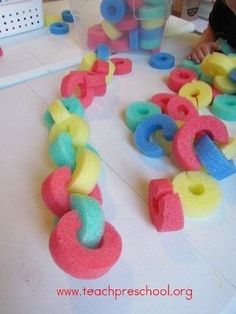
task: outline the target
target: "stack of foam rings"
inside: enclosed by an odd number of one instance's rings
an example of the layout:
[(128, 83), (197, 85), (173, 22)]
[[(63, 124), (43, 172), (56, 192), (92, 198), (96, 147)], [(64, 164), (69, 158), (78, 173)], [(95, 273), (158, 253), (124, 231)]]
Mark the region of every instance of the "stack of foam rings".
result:
[[(125, 123), (134, 135), (134, 144), (141, 153), (151, 158), (159, 158), (166, 155), (183, 171), (176, 175), (174, 179), (166, 178), (158, 178), (150, 181), (148, 203), (150, 216), (153, 224), (159, 232), (181, 230), (184, 226), (184, 217), (197, 218), (202, 218), (214, 213), (219, 206), (222, 198), (222, 193), (218, 181), (233, 175), (236, 171), (233, 159), (236, 155), (236, 138), (231, 138), (223, 121), (236, 121), (236, 55), (232, 54), (226, 55), (218, 52), (214, 52), (204, 58), (201, 64), (197, 64), (190, 60), (184, 60), (180, 66), (172, 70), (169, 74), (167, 85), (171, 91), (170, 93), (158, 93), (150, 97), (149, 101), (136, 101), (128, 105), (125, 112)], [(209, 108), (213, 115), (200, 115), (200, 109)]]
[(132, 63), (129, 59), (117, 58), (110, 58), (109, 48), (105, 45), (99, 45), (96, 50), (85, 54), (78, 70), (70, 72), (61, 81), (61, 92), (62, 98), (56, 100), (50, 104), (44, 115), (43, 120), (49, 130), (49, 155), (52, 162), (57, 168), (47, 176), (42, 185), (41, 191), (43, 200), (47, 207), (56, 217), (56, 222), (49, 240), (49, 247), (51, 255), (57, 265), (67, 273), (81, 279), (95, 279), (105, 274), (119, 259), (122, 249), (122, 242), (118, 231), (109, 223), (105, 221), (102, 205), (102, 196), (98, 181), (101, 168), (101, 157), (94, 147), (89, 144), (90, 128), (84, 117), (86, 108), (91, 105), (94, 97), (104, 95), (106, 91), (106, 87), (114, 75), (128, 74), (132, 69)]
[(104, 43), (108, 45), (113, 52), (122, 52), (130, 50), (145, 50), (157, 52), (160, 50), (161, 42), (163, 34), (167, 15), (169, 0), (102, 0), (100, 7), (100, 11), (103, 18), (103, 21), (99, 24), (94, 25), (88, 29), (87, 44), (90, 49), (94, 49), (98, 43)]

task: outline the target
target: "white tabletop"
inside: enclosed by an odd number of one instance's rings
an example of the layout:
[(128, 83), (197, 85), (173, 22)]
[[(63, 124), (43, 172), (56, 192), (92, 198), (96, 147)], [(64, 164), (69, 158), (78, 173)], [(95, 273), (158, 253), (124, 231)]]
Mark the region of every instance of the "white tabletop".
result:
[[(60, 97), (59, 88), (62, 78), (70, 69), (50, 73), (0, 90), (0, 135), (1, 155), (0, 166), (1, 200), (0, 245), (0, 295), (1, 313), (18, 314), (64, 313), (109, 314), (174, 313), (208, 314), (212, 313), (233, 314), (236, 308), (236, 268), (235, 264), (236, 256), (235, 244), (236, 228), (235, 196), (236, 175), (219, 182), (223, 191), (223, 203), (212, 216), (202, 220), (185, 219), (185, 227), (181, 232), (158, 233), (150, 222), (147, 205), (147, 186), (151, 179), (163, 177), (173, 178), (179, 171), (166, 157), (157, 160), (143, 157), (134, 146), (131, 133), (124, 124), (123, 114), (127, 105), (134, 100), (146, 100), (158, 92), (169, 91), (164, 82), (169, 71), (157, 71), (147, 65), (148, 55), (141, 53), (120, 54), (133, 60), (133, 70), (130, 74), (113, 78), (104, 97), (96, 97), (92, 104), (86, 111), (86, 118), (91, 128), (90, 142), (95, 146), (101, 155), (103, 162), (102, 172), (99, 181), (102, 191), (104, 202), (103, 208), (106, 219), (115, 226), (121, 235), (123, 242), (123, 248), (121, 258), (107, 274), (97, 280), (78, 280), (66, 274), (56, 266), (49, 254), (48, 239), (53, 227), (53, 218), (43, 203), (40, 194), (40, 187), (43, 180), (53, 169), (47, 153), (47, 131), (42, 122), (42, 116), (50, 103)], [(190, 301), (184, 291), (182, 296), (122, 296), (117, 298), (100, 296), (63, 297), (57, 296), (57, 289), (70, 288), (81, 289), (85, 288), (104, 289), (110, 285), (114, 289), (141, 289), (147, 286), (152, 289), (183, 289), (193, 293)], [(162, 50), (175, 55), (177, 64), (186, 56), (197, 39), (195, 34), (184, 34), (163, 40)], [(232, 123), (227, 123), (231, 136), (236, 136), (236, 126)]]

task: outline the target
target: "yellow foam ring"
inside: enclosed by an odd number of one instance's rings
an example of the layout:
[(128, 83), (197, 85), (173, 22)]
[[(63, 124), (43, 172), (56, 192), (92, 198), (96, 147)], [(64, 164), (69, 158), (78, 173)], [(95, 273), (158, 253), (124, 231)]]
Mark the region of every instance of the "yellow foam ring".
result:
[(61, 20), (61, 17), (57, 15), (48, 15), (44, 16), (44, 24), (45, 26), (49, 26), (53, 23), (62, 21)]
[(53, 119), (57, 124), (70, 117), (70, 113), (68, 111), (64, 106), (60, 100), (58, 99), (49, 105), (48, 110), (51, 115)]
[(143, 20), (141, 18), (140, 22), (141, 28), (148, 30), (154, 29), (157, 28), (164, 26), (165, 22), (165, 18), (159, 18), (159, 19)]
[(230, 137), (229, 140), (230, 141), (226, 144), (219, 144), (218, 146), (221, 150), (227, 159), (229, 160), (233, 159), (236, 155), (236, 138), (234, 138)]
[(170, 156), (172, 153), (171, 146), (172, 148), (172, 141), (167, 141), (163, 135), (163, 131), (161, 130), (156, 130), (158, 131), (154, 132), (153, 137), (154, 141), (160, 145), (164, 150), (166, 154), (166, 155)]
[(205, 73), (212, 76), (219, 75), (228, 75), (228, 74), (235, 66), (235, 65), (231, 58), (221, 53), (215, 52), (214, 52), (210, 55), (206, 56), (200, 66)]
[(105, 78), (105, 80), (107, 84), (111, 81), (115, 71), (115, 64), (110, 60), (108, 60), (109, 66), (109, 71)]
[(174, 191), (179, 194), (185, 215), (192, 218), (199, 218), (207, 216), (214, 212), (214, 211), (220, 204), (222, 197), (221, 191), (220, 187), (218, 183), (214, 178), (203, 172), (199, 171), (190, 171), (186, 172), (182, 172), (177, 175), (172, 182)]
[(122, 36), (122, 32), (117, 29), (115, 25), (106, 20), (103, 20), (101, 23), (101, 25), (103, 30), (106, 34), (111, 40), (115, 40), (121, 37)]
[(233, 61), (235, 68), (236, 66), (236, 54), (231, 54), (227, 56), (232, 60), (232, 63)]
[(85, 53), (79, 66), (79, 70), (84, 71), (89, 71), (91, 70), (93, 66), (95, 61), (97, 60), (96, 53), (94, 51), (90, 51), (90, 52)]
[(236, 92), (236, 83), (234, 83), (225, 76), (215, 76), (213, 80), (213, 86), (219, 91), (223, 93), (230, 94), (235, 94)]
[(99, 156), (94, 152), (86, 148), (81, 148), (77, 154), (76, 163), (76, 167), (72, 175), (72, 178), (68, 186), (69, 193), (75, 193), (84, 194), (88, 195), (92, 191), (96, 184), (100, 173), (101, 165), (101, 160)]
[(196, 108), (201, 109), (206, 107), (209, 106), (212, 101), (213, 97), (212, 89), (210, 85), (205, 82), (198, 80), (194, 80), (190, 82), (183, 85), (180, 89), (178, 93), (179, 95), (184, 97), (191, 101)]
[(178, 129), (180, 129), (185, 123), (186, 122), (181, 120), (177, 120), (175, 121)]
[(66, 131), (65, 132), (69, 133), (72, 139), (72, 142), (75, 147), (83, 146), (87, 144), (90, 133), (90, 129), (88, 123), (83, 119), (82, 118), (72, 114), (71, 113), (70, 117), (58, 124), (54, 124), (51, 128), (49, 135), (49, 141), (50, 143), (54, 141), (61, 131), (62, 132)]

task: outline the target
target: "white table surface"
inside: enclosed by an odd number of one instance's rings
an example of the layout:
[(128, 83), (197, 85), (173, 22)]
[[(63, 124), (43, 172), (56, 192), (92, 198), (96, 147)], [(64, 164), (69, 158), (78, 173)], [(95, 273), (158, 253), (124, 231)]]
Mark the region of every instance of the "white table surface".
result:
[[(158, 92), (169, 91), (164, 82), (169, 71), (157, 71), (147, 65), (148, 55), (140, 53), (122, 54), (133, 59), (133, 70), (130, 74), (114, 78), (109, 85), (105, 96), (96, 98), (93, 103), (86, 111), (86, 118), (91, 128), (91, 143), (97, 148), (102, 157), (103, 167), (99, 182), (102, 190), (104, 202), (103, 207), (106, 219), (114, 225), (122, 236), (123, 248), (121, 257), (115, 266), (104, 276), (95, 280), (78, 280), (66, 274), (56, 266), (49, 254), (48, 240), (52, 227), (53, 218), (43, 203), (40, 194), (40, 187), (43, 180), (54, 169), (47, 154), (47, 131), (42, 122), (42, 116), (50, 103), (60, 97), (59, 88), (61, 80), (70, 69), (55, 72), (0, 90), (0, 130), (1, 160), (0, 164), (1, 202), (0, 243), (0, 313), (13, 314), (43, 313), (128, 314), (157, 314), (174, 313), (209, 314), (213, 313), (230, 314), (236, 313), (236, 271), (235, 260), (236, 214), (235, 175), (220, 182), (224, 193), (222, 204), (212, 216), (202, 220), (185, 219), (184, 231), (168, 233), (158, 233), (150, 222), (147, 205), (147, 186), (151, 179), (163, 177), (173, 178), (179, 171), (167, 158), (151, 159), (142, 156), (135, 148), (132, 141), (132, 135), (125, 125), (123, 116), (126, 105), (135, 100), (146, 100)], [(160, 289), (169, 286), (173, 289), (192, 289), (193, 295), (191, 300), (187, 300), (185, 295), (177, 297), (123, 296), (115, 300), (111, 297), (58, 297), (55, 289), (70, 288), (82, 289), (84, 287), (96, 289), (109, 287), (121, 289), (150, 287)], [(195, 34), (186, 34), (166, 39), (161, 50), (173, 53), (176, 57), (177, 64), (188, 53), (197, 39)], [(230, 134), (236, 137), (236, 125), (228, 124)]]

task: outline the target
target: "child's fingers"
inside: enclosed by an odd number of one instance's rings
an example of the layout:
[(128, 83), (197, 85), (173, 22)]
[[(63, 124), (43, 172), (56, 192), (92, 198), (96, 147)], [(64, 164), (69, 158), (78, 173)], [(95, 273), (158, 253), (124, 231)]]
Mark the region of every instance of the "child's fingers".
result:
[(191, 56), (190, 54), (191, 59), (197, 63), (200, 63), (201, 62), (199, 56), (198, 55), (195, 51), (193, 52), (192, 52)]

